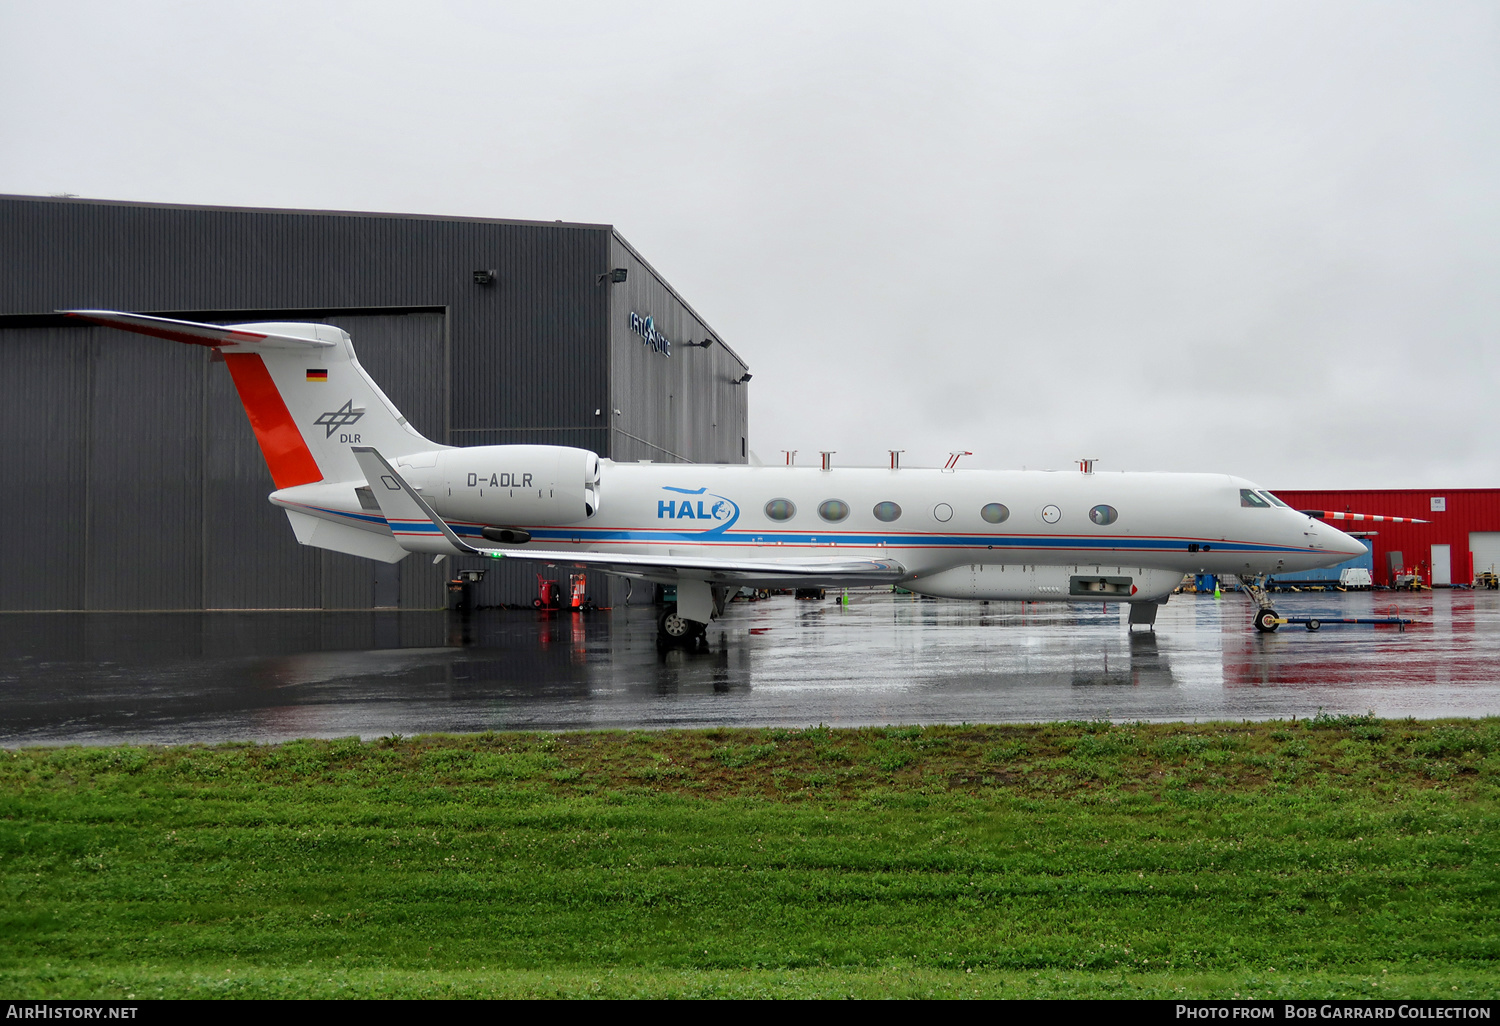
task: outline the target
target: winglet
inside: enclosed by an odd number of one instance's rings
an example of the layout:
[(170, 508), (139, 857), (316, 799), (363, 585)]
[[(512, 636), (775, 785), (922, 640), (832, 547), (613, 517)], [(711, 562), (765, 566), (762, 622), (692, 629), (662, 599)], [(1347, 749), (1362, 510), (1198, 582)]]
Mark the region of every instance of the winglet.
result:
[(390, 528), (397, 543), (409, 551), (448, 554), (489, 555), (484, 551), (476, 548), (461, 540), (374, 447), (352, 446), (352, 451)]

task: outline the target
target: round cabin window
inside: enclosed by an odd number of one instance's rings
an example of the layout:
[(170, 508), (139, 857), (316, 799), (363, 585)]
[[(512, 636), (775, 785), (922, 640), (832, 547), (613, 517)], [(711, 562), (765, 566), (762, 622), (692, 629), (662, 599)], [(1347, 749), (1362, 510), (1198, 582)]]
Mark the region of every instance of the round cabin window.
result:
[(942, 503), (933, 508), (933, 515), (939, 522), (948, 522), (951, 518), (953, 514), (953, 508), (948, 504)]
[(901, 508), (897, 503), (890, 501), (885, 501), (877, 504), (874, 508), (874, 515), (877, 520), (886, 523), (895, 522), (901, 515)]
[(982, 507), (981, 512), (982, 519), (991, 524), (999, 524), (1008, 519), (1010, 512), (1005, 505), (998, 503), (989, 503)]
[(843, 500), (829, 499), (819, 505), (818, 512), (821, 518), (830, 522), (838, 522), (844, 520), (849, 514), (849, 506)]
[(1091, 508), (1089, 514), (1091, 521), (1097, 525), (1104, 526), (1114, 523), (1118, 518), (1118, 512), (1114, 507), (1101, 504)]
[(768, 502), (765, 507), (765, 516), (774, 521), (785, 521), (790, 519), (795, 515), (796, 509), (795, 505), (792, 501), (782, 498), (777, 498)]

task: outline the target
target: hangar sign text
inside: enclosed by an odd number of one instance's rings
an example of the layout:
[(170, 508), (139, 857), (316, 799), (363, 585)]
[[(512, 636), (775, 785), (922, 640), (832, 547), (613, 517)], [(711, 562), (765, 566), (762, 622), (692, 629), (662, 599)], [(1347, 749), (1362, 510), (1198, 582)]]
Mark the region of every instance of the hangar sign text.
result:
[(632, 311), (629, 315), (630, 330), (643, 337), (643, 342), (657, 352), (670, 357), (671, 344), (669, 339), (656, 328), (652, 317), (643, 317)]

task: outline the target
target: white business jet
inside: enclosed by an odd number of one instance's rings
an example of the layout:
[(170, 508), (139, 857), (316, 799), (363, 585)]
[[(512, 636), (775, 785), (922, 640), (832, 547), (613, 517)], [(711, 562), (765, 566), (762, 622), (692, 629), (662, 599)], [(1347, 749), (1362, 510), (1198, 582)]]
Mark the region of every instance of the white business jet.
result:
[(338, 327), (307, 323), (213, 325), (109, 311), (64, 311), (104, 326), (217, 349), (224, 357), (272, 475), (271, 502), (285, 510), (299, 543), (390, 563), (415, 553), (532, 560), (676, 586), (677, 602), (662, 615), (659, 628), (669, 639), (700, 634), (736, 587), (815, 588), (894, 584), (921, 595), (984, 600), (1127, 602), (1132, 624), (1150, 624), (1186, 573), (1236, 574), (1258, 602), (1254, 626), (1268, 633), (1280, 624), (1263, 585), (1267, 575), (1336, 565), (1366, 551), (1362, 542), (1298, 510), (1248, 481), (1218, 474), (1005, 472), (974, 470), (616, 463), (580, 448), (539, 445), (444, 446), (416, 432), (359, 364), (349, 335)]

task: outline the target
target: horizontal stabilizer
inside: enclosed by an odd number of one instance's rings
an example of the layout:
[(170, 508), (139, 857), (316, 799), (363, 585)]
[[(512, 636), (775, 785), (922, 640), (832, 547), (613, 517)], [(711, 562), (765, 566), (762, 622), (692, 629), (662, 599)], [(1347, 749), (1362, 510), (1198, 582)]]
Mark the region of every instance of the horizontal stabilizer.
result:
[(92, 310), (68, 310), (58, 312), (109, 327), (184, 343), (224, 349), (232, 351), (266, 349), (317, 349), (335, 346), (337, 329), (323, 328), (333, 334), (327, 339), (315, 337), (319, 325), (307, 324), (294, 326), (310, 331), (307, 337), (275, 333), (239, 326), (222, 326), (121, 312)]
[(394, 563), (408, 556), (409, 552), (396, 543), (389, 534), (368, 531), (287, 509), (288, 519), (300, 544), (329, 550), (388, 563)]

